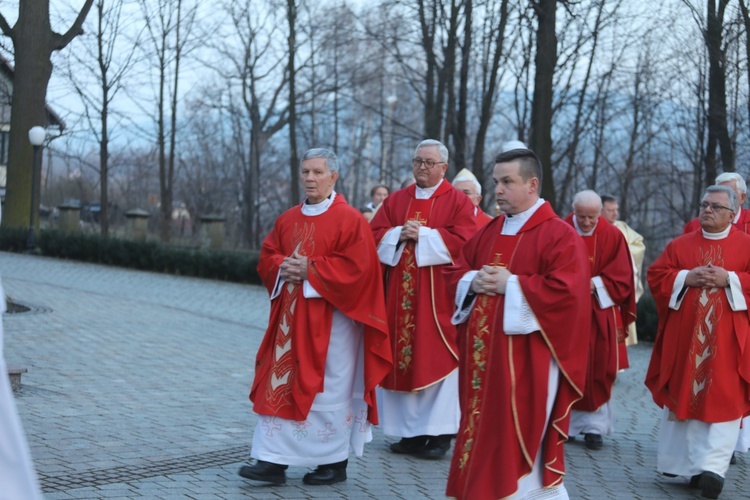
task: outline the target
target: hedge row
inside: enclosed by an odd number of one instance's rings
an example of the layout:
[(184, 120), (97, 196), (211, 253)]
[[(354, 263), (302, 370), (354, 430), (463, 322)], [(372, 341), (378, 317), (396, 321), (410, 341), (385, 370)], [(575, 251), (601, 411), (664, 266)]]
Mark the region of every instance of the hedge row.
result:
[[(96, 234), (70, 233), (53, 230), (44, 230), (38, 233), (35, 252), (40, 255), (143, 270), (243, 283), (260, 284), (261, 280), (256, 271), (259, 256), (258, 252), (242, 252), (196, 249), (168, 245), (150, 241), (135, 241), (103, 236)], [(24, 252), (26, 244), (27, 229), (19, 228), (1, 228), (0, 233), (0, 250), (14, 252)]]

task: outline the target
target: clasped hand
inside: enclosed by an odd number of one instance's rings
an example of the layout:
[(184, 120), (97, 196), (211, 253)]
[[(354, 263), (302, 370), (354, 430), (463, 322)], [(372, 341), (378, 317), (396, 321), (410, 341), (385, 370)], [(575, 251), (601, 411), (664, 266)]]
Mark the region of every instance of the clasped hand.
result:
[(720, 267), (716, 267), (711, 264), (707, 264), (709, 265), (697, 267), (689, 271), (685, 279), (686, 286), (705, 288), (722, 288), (728, 285), (728, 271)]
[(504, 267), (489, 266), (485, 265), (475, 276), (471, 284), (471, 290), (478, 294), (484, 294), (492, 296), (505, 293), (506, 286), (508, 279), (511, 275), (510, 271)]
[(299, 284), (307, 278), (308, 262), (308, 258), (300, 254), (298, 250), (299, 247), (294, 250), (291, 256), (284, 258), (280, 266), (280, 278), (288, 282)]
[(414, 220), (410, 220), (405, 223), (402, 227), (401, 233), (398, 241), (404, 241), (410, 239), (418, 242), (419, 230), (421, 226), (419, 222)]

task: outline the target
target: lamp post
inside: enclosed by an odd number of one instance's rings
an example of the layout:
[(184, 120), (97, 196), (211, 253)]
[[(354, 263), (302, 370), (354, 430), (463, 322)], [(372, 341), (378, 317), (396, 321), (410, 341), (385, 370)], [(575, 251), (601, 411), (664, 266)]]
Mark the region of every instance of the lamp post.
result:
[(29, 139), (33, 147), (32, 183), (31, 190), (31, 201), (30, 210), (29, 227), (26, 245), (26, 252), (31, 254), (34, 250), (36, 245), (35, 236), (35, 227), (34, 220), (36, 200), (37, 175), (39, 163), (41, 147), (46, 137), (46, 129), (40, 126), (34, 126), (29, 131)]

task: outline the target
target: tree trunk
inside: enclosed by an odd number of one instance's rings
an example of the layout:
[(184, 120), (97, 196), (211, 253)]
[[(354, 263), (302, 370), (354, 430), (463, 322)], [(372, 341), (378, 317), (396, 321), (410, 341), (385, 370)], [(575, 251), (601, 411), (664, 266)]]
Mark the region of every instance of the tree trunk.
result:
[(300, 202), (299, 159), (297, 154), (296, 133), (296, 91), (295, 86), (296, 68), (295, 64), (296, 48), (296, 40), (295, 36), (296, 28), (297, 7), (294, 0), (287, 0), (287, 18), (289, 31), (288, 44), (288, 55), (289, 101), (289, 136), (290, 158), (290, 182), (291, 186), (288, 204), (290, 208)]
[(533, 5), (538, 19), (535, 62), (536, 69), (531, 116), (530, 147), (537, 155), (542, 165), (543, 173), (543, 179), (541, 195), (557, 209), (551, 160), (552, 150), (552, 139), (551, 135), (553, 94), (553, 78), (557, 59), (556, 12), (557, 0), (540, 0)]

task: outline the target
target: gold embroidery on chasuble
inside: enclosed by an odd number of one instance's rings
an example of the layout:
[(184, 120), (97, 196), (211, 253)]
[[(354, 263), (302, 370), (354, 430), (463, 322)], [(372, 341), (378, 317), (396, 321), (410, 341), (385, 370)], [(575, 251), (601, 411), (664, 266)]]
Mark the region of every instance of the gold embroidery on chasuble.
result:
[[(464, 472), (471, 457), (472, 448), (478, 431), (485, 394), (487, 364), (491, 352), (490, 345), (493, 340), (491, 336), (500, 296), (492, 296), (480, 294), (477, 298), (470, 316), (467, 329), (468, 345), (471, 354), (466, 364), (467, 368), (467, 373), (471, 373), (470, 383), (467, 389), (467, 404), (465, 425), (462, 432), (462, 444), (459, 459), (459, 471)], [(503, 253), (507, 253), (510, 244), (516, 246), (521, 236), (498, 236), (495, 242), (489, 265), (496, 267), (506, 268), (511, 264), (503, 259)], [(504, 335), (500, 332), (496, 335)]]
[[(276, 329), (271, 374), (268, 383), (268, 402), (274, 411), (278, 411), (282, 407), (292, 404), (292, 386), (296, 375), (292, 347), (292, 326), (294, 322), (294, 314), (298, 299), (301, 295), (302, 285), (288, 282), (283, 284), (281, 293), (279, 298), (282, 302), (279, 324)], [(289, 248), (303, 256), (313, 255), (315, 248), (314, 234), (315, 230), (315, 224), (306, 222), (302, 223), (296, 222), (293, 228)]]
[[(398, 308), (396, 324), (396, 346), (395, 353), (397, 369), (402, 375), (406, 375), (412, 369), (414, 335), (416, 328), (415, 310), (419, 270), (417, 266), (415, 252), (417, 243), (409, 239), (406, 243), (396, 271), (401, 273), (397, 299)], [(426, 225), (428, 220), (422, 213), (426, 208), (428, 212), (428, 217), (432, 207), (432, 200), (414, 200), (407, 211), (407, 221), (417, 221), (422, 226)]]
[[(716, 356), (717, 347), (715, 327), (720, 321), (724, 311), (722, 297), (724, 290), (719, 288), (701, 289), (695, 305), (697, 311), (695, 324), (692, 334), (688, 359), (689, 363), (689, 380), (692, 385), (690, 395), (690, 411), (698, 413), (704, 405), (704, 401), (712, 382), (713, 369), (711, 367), (713, 360)], [(700, 260), (697, 266), (705, 266), (709, 264), (716, 267), (724, 267), (724, 261), (721, 246), (710, 245), (706, 251), (700, 249)]]

